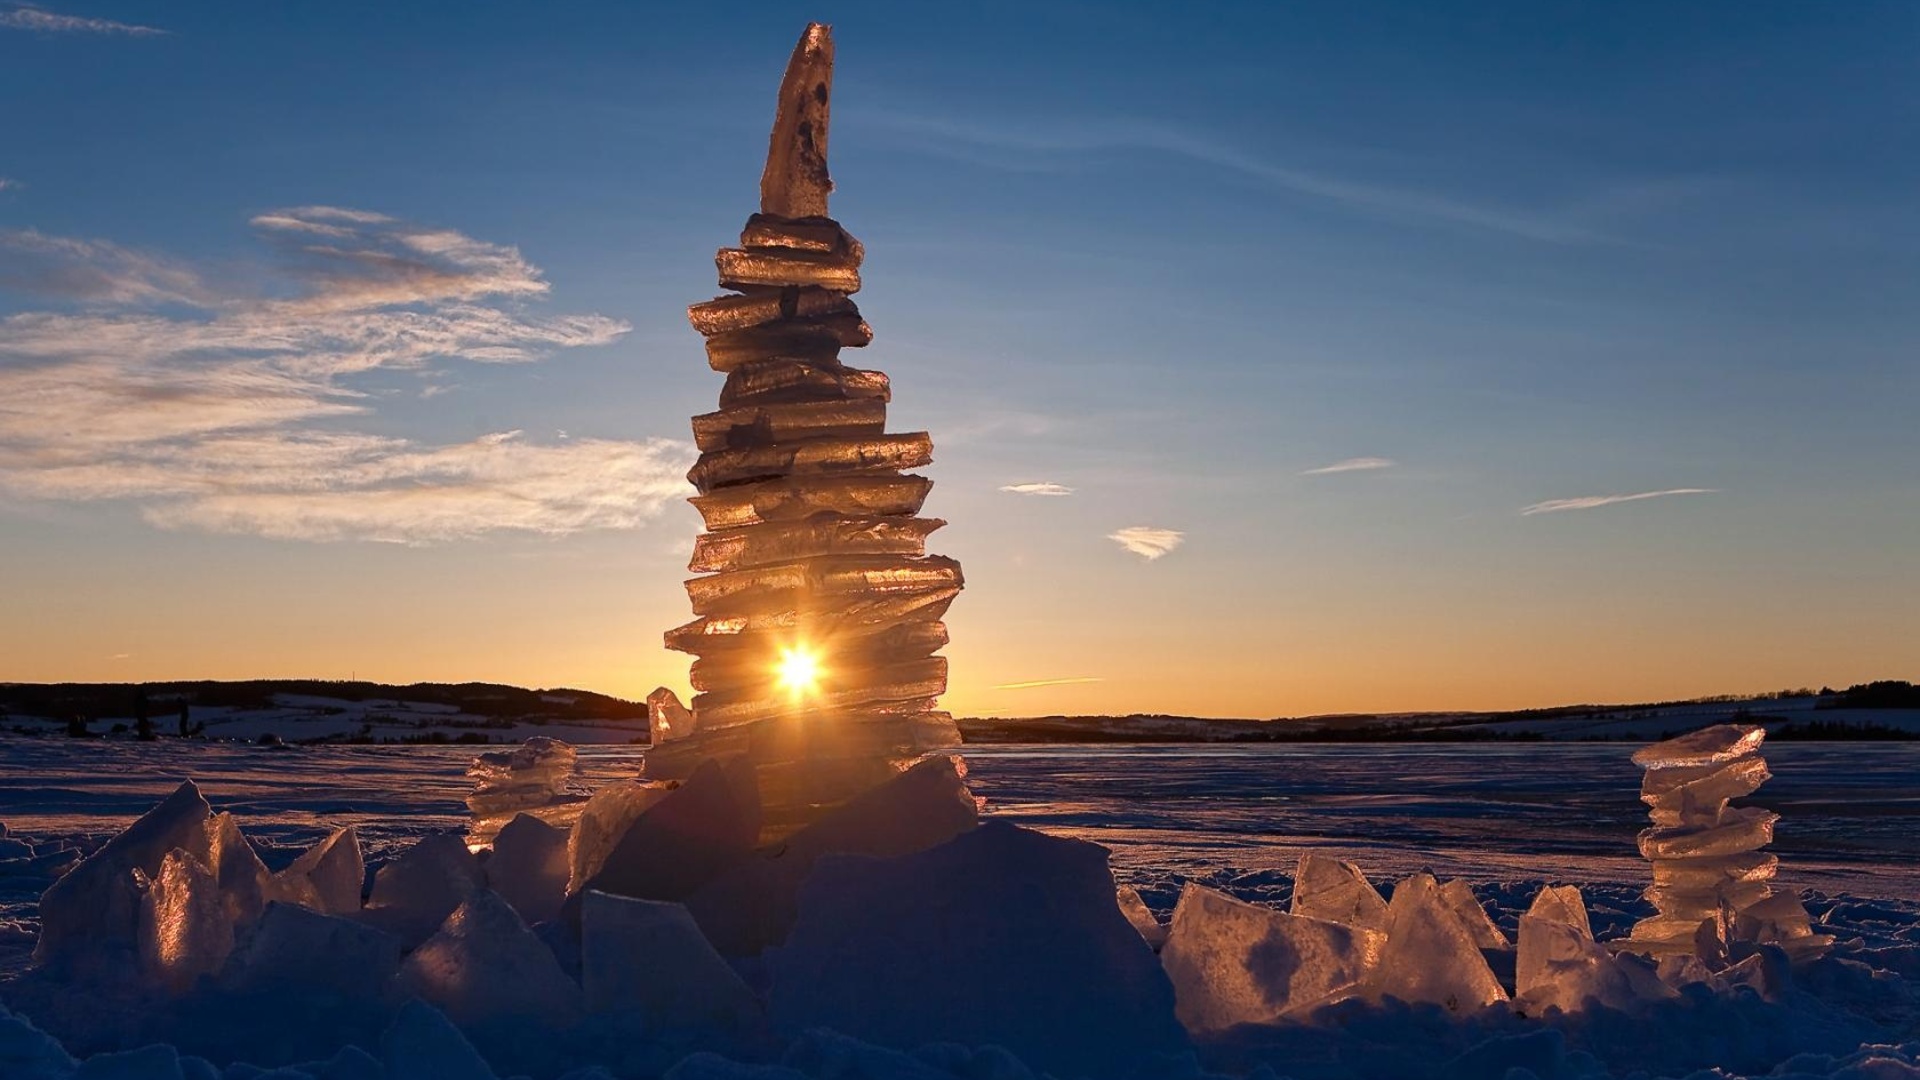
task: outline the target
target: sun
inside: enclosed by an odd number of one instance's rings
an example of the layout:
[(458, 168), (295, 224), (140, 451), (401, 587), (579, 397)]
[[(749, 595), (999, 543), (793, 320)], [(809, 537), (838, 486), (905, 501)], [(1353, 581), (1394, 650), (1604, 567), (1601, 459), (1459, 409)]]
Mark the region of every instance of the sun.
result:
[(796, 697), (803, 695), (815, 689), (820, 673), (818, 658), (813, 652), (802, 646), (784, 648), (777, 668), (780, 684)]

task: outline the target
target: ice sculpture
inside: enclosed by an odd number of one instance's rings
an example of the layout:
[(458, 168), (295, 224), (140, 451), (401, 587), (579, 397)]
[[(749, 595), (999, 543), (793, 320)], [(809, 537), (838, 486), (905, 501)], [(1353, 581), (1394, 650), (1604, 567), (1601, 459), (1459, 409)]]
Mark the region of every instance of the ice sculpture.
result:
[(1729, 800), (1753, 793), (1771, 775), (1758, 752), (1766, 731), (1756, 725), (1718, 725), (1644, 747), (1631, 760), (1646, 769), (1641, 798), (1650, 808), (1651, 827), (1639, 834), (1639, 850), (1652, 864), (1653, 884), (1645, 894), (1659, 913), (1637, 923), (1621, 948), (1655, 956), (1690, 954), (1714, 964), (1728, 959), (1729, 948), (1742, 944), (1776, 944), (1797, 961), (1822, 955), (1834, 939), (1812, 933), (1810, 918), (1796, 896), (1772, 889), (1778, 859), (1759, 850), (1771, 842), (1778, 814), (1755, 807), (1732, 807)]
[(666, 633), (667, 647), (695, 654), (690, 708), (664, 687), (648, 698), (653, 737), (644, 776), (658, 780), (684, 779), (703, 759), (745, 757), (755, 766), (765, 840), (780, 838), (959, 738), (950, 716), (934, 708), (947, 680), (943, 614), (964, 583), (956, 561), (926, 554), (926, 539), (943, 521), (918, 516), (931, 482), (904, 471), (930, 463), (932, 443), (927, 433), (888, 434), (885, 429), (890, 386), (886, 375), (844, 366), (839, 350), (869, 344), (873, 334), (849, 296), (859, 290), (863, 247), (828, 215), (827, 145), (834, 48), (828, 26), (811, 24), (800, 39), (782, 82), (757, 213), (748, 219), (738, 246), (716, 254), (719, 284), (734, 293), (690, 306), (689, 321), (705, 337), (710, 366), (727, 376), (717, 411), (692, 418), (700, 457), (689, 474), (707, 531), (696, 541), (687, 586), (696, 620)]

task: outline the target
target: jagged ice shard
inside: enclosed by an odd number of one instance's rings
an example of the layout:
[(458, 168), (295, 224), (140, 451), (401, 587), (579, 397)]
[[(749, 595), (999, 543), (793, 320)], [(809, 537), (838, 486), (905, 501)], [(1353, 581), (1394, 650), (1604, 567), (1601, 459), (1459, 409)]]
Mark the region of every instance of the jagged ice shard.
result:
[(705, 759), (745, 757), (755, 767), (765, 840), (776, 839), (960, 739), (949, 715), (934, 708), (947, 680), (943, 614), (964, 583), (958, 563), (926, 552), (927, 537), (945, 522), (918, 516), (932, 483), (907, 471), (931, 462), (932, 441), (925, 432), (889, 434), (885, 426), (891, 387), (885, 374), (844, 366), (840, 349), (867, 345), (873, 336), (850, 296), (861, 288), (862, 245), (829, 216), (828, 128), (834, 55), (830, 28), (812, 23), (796, 45), (781, 85), (758, 212), (750, 217), (736, 246), (716, 253), (718, 284), (734, 292), (689, 307), (690, 322), (705, 338), (710, 366), (727, 376), (716, 411), (692, 418), (700, 458), (689, 473), (706, 529), (695, 544), (687, 587), (696, 620), (666, 633), (667, 647), (697, 655), (689, 677), (697, 695), (686, 706), (664, 688), (649, 697), (653, 741), (643, 766), (648, 780), (683, 780)]

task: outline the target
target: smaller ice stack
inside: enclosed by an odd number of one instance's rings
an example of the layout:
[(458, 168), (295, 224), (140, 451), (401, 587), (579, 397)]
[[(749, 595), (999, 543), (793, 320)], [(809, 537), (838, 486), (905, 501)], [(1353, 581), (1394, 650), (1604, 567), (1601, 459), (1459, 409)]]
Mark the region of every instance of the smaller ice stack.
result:
[(1740, 943), (1780, 946), (1796, 961), (1821, 955), (1833, 939), (1812, 933), (1809, 917), (1795, 894), (1774, 891), (1771, 882), (1777, 870), (1777, 857), (1759, 850), (1771, 842), (1777, 814), (1758, 807), (1730, 807), (1729, 800), (1752, 794), (1771, 775), (1759, 751), (1766, 730), (1754, 725), (1719, 725), (1647, 746), (1633, 754), (1633, 761), (1646, 769), (1641, 798), (1649, 805), (1652, 826), (1639, 834), (1639, 851), (1652, 863), (1653, 885), (1645, 894), (1659, 913), (1636, 924), (1623, 949), (1659, 956), (1689, 954), (1711, 961), (1725, 961)]
[(520, 813), (530, 814), (552, 825), (568, 827), (578, 815), (585, 798), (566, 791), (576, 769), (576, 749), (563, 741), (537, 735), (515, 749), (485, 752), (475, 758), (465, 773), (475, 784), (466, 800), (472, 819), (467, 839), (470, 848), (489, 846), (503, 827)]

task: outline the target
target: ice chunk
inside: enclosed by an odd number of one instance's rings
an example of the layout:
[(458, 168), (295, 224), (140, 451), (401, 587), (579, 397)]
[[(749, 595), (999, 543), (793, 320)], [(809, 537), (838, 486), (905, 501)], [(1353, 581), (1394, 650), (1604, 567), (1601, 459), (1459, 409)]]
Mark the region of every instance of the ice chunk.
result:
[(768, 952), (769, 1011), (777, 1029), (790, 1036), (818, 1025), (897, 1049), (936, 1042), (1001, 1045), (1037, 1067), (1071, 1076), (1128, 1076), (1159, 1055), (1182, 1052), (1187, 1043), (1173, 1013), (1173, 991), (1153, 953), (1118, 910), (1105, 848), (990, 821), (932, 850), (890, 859), (840, 855), (821, 858), (801, 894), (799, 918), (786, 945)]
[(1717, 821), (1729, 799), (1751, 794), (1771, 776), (1764, 758), (1755, 754), (1721, 764), (1695, 767), (1674, 767), (1649, 770), (1643, 783), (1642, 800), (1648, 804), (1653, 822), (1658, 826), (1675, 826), (1684, 823), (1712, 824)]
[(1312, 852), (1302, 853), (1297, 865), (1290, 908), (1291, 914), (1383, 933), (1386, 929), (1388, 905), (1358, 867), (1352, 863)]
[(704, 452), (689, 471), (687, 479), (703, 493), (727, 486), (787, 476), (816, 477), (903, 470), (925, 466), (933, 460), (931, 437), (923, 431), (897, 434), (818, 437), (771, 445), (757, 445)]
[(822, 855), (850, 853), (892, 858), (933, 848), (977, 825), (978, 808), (955, 761), (947, 756), (925, 760), (891, 780), (862, 793), (797, 831), (778, 847), (742, 861), (691, 895), (686, 904), (705, 934), (724, 955), (752, 956), (786, 939), (796, 916), (801, 887)]
[(1497, 950), (1512, 948), (1512, 944), (1494, 923), (1467, 883), (1456, 878), (1440, 885), (1440, 897), (1452, 908), (1479, 948)]
[(368, 921), (400, 936), (409, 945), (425, 940), (466, 900), (484, 887), (484, 874), (476, 858), (457, 834), (437, 833), (423, 838), (376, 873), (364, 915)]
[(756, 685), (696, 695), (692, 706), (701, 728), (718, 728), (781, 716), (829, 713), (855, 709), (871, 712), (882, 711), (891, 703), (915, 702), (936, 697), (946, 690), (948, 663), (946, 657), (934, 656), (864, 669), (822, 671), (812, 691), (799, 697), (780, 684), (777, 678), (764, 678)]
[(830, 27), (812, 22), (802, 35), (791, 56), (780, 87), (775, 121), (770, 137), (769, 152), (761, 181), (761, 213), (778, 218), (825, 218), (828, 213), (828, 196), (834, 187), (827, 168), (828, 133), (834, 53)]
[(783, 358), (773, 358), (743, 365), (730, 372), (719, 398), (721, 408), (794, 402), (859, 400), (870, 399), (886, 402), (891, 399), (890, 380), (881, 372), (847, 367), (836, 361), (823, 363)]
[(575, 748), (559, 740), (541, 736), (528, 739), (521, 746), (509, 751), (491, 751), (477, 756), (467, 769), (467, 776), (474, 781), (474, 789), (466, 801), (474, 819), (467, 838), (470, 846), (490, 844), (496, 832), (518, 813), (538, 810), (568, 801), (565, 791), (575, 771), (577, 754)]
[(750, 217), (741, 234), (741, 246), (751, 248), (781, 248), (837, 255), (858, 266), (864, 260), (864, 246), (837, 222), (827, 218), (793, 220), (756, 213)]
[(788, 318), (777, 322), (717, 333), (707, 337), (705, 344), (709, 365), (715, 371), (728, 372), (743, 365), (775, 358), (797, 359), (818, 362), (833, 362), (842, 347), (863, 347), (873, 340), (873, 330), (855, 310), (807, 318)]
[(500, 896), (488, 889), (474, 893), (450, 916), (438, 932), (407, 957), (401, 968), (400, 986), (439, 1007), (455, 1024), (470, 1025), (533, 1021), (549, 1027), (562, 1027), (577, 1019), (580, 1011), (580, 989), (568, 978), (551, 951)]
[(219, 971), (234, 947), (235, 920), (215, 872), (187, 851), (175, 849), (164, 856), (157, 874), (146, 881), (140, 920), (140, 951), (142, 972), (174, 993), (186, 992), (201, 977)]
[(285, 899), (295, 898), (318, 911), (329, 914), (350, 914), (359, 912), (365, 878), (365, 865), (356, 827), (350, 825), (337, 830), (296, 859), (292, 864), (274, 876), (271, 892)]
[(207, 866), (213, 872), (230, 920), (237, 927), (248, 925), (264, 910), (271, 875), (241, 831), (232, 813), (222, 813), (212, 818), (208, 825)]
[[(943, 621), (905, 623), (874, 634), (840, 638), (814, 649), (820, 667), (868, 670), (875, 665), (922, 658), (948, 644), (948, 633)], [(751, 683), (764, 683), (796, 640), (793, 635), (740, 635), (737, 647), (714, 648), (692, 664), (688, 677), (696, 690), (711, 690)]]
[(483, 867), (488, 886), (510, 904), (528, 924), (553, 919), (559, 912), (569, 880), (568, 833), (525, 813), (512, 819), (496, 837), (493, 850)]
[(164, 857), (176, 848), (201, 856), (207, 851), (206, 825), (212, 811), (190, 780), (50, 886), (40, 899), (41, 933), (33, 956), (37, 963), (47, 965), (84, 961), (85, 957), (135, 949), (140, 899), (134, 884), (133, 871), (139, 870), (150, 876), (158, 874)]
[(738, 760), (722, 763), (708, 760), (681, 785), (638, 817), (616, 843), (601, 868), (582, 887), (632, 898), (680, 901), (734, 863), (746, 857), (759, 838), (760, 816), (754, 773), (751, 764)]
[(1515, 973), (1517, 1005), (1529, 1015), (1537, 1016), (1550, 1007), (1573, 1013), (1596, 1001), (1609, 1008), (1626, 1008), (1638, 1000), (1671, 996), (1651, 969), (1618, 959), (1594, 941), (1582, 895), (1574, 886), (1545, 887), (1521, 919)]
[(58, 1041), (41, 1031), (28, 1020), (9, 1011), (4, 1004), (0, 1004), (0, 1074), (12, 1080), (69, 1080), (77, 1064)]
[(750, 989), (704, 937), (685, 907), (677, 903), (634, 899), (588, 891), (581, 906), (582, 983), (588, 1012), (632, 1012), (640, 1014), (651, 1029), (740, 1031), (756, 1025), (761, 1017), (760, 1005)]
[(278, 902), (269, 904), (262, 917), (236, 949), (220, 978), (224, 986), (243, 992), (269, 991), (285, 987), (322, 988), (349, 999), (376, 1000), (400, 965), (401, 947), (399, 939), (374, 927), (352, 920)]
[(695, 726), (695, 718), (671, 688), (658, 687), (648, 695), (646, 701), (649, 712), (649, 737), (652, 744), (656, 745), (691, 734)]
[(776, 442), (830, 436), (876, 436), (885, 432), (887, 403), (877, 397), (851, 400), (742, 405), (692, 417), (692, 428), (698, 448), (703, 451), (748, 447)]
[(1812, 933), (1811, 919), (1799, 897), (1792, 892), (1776, 892), (1736, 912), (1732, 935), (1739, 941), (1778, 945), (1796, 962), (1812, 959), (1824, 954), (1834, 942), (1833, 936)]
[(1244, 902), (1190, 882), (1182, 890), (1160, 959), (1174, 986), (1178, 1017), (1191, 1033), (1218, 1031), (1243, 1023), (1268, 1023), (1286, 1015), (1300, 1013), (1349, 993), (1378, 960), (1386, 938), (1377, 932), (1280, 912)]
[(874, 474), (831, 478), (778, 479), (724, 488), (689, 499), (700, 512), (707, 529), (717, 530), (774, 521), (802, 520), (824, 512), (850, 516), (910, 516), (918, 513), (931, 490), (932, 482), (923, 476)]
[(806, 598), (816, 605), (840, 600), (870, 600), (890, 594), (920, 594), (964, 584), (960, 564), (949, 558), (935, 555), (917, 559), (900, 556), (839, 555), (818, 557), (695, 578), (685, 582), (695, 612), (701, 615), (724, 614), (775, 607), (793, 608)]
[(1644, 747), (1632, 755), (1632, 762), (1645, 768), (1697, 767), (1724, 763), (1757, 751), (1765, 737), (1765, 728), (1755, 725), (1724, 724), (1706, 728)]
[(744, 249), (730, 248), (717, 251), (715, 260), (720, 286), (736, 290), (769, 286), (776, 287), (809, 286), (850, 294), (861, 290), (861, 278), (858, 266), (837, 255), (778, 249)]
[(634, 821), (656, 803), (665, 798), (672, 788), (661, 784), (648, 784), (631, 781), (617, 781), (593, 792), (568, 837), (569, 876), (567, 890), (569, 894), (579, 892), (594, 875), (598, 874), (608, 856)]
[(880, 518), (834, 518), (825, 516), (800, 522), (766, 524), (703, 534), (698, 538), (689, 568), (695, 571), (726, 571), (825, 555), (898, 555), (917, 557), (924, 555), (926, 537), (946, 523), (942, 519), (888, 517)]
[(785, 635), (784, 640), (833, 641), (874, 634), (909, 623), (941, 620), (961, 588), (953, 586), (879, 596), (850, 597), (826, 611), (804, 610), (794, 607), (765, 611), (702, 617), (665, 633), (664, 638), (667, 648), (702, 654), (729, 648), (761, 648), (756, 639), (763, 641), (770, 636)]
[(1380, 959), (1363, 986), (1369, 997), (1392, 996), (1408, 1003), (1436, 1003), (1452, 1013), (1470, 1012), (1508, 999), (1467, 928), (1443, 897), (1433, 876), (1422, 872), (1397, 883), (1388, 909), (1387, 940)]
[(1156, 952), (1164, 946), (1168, 935), (1168, 926), (1160, 923), (1148, 907), (1134, 886), (1124, 883), (1117, 886), (1116, 901), (1122, 913)]
[(381, 1058), (388, 1080), (496, 1080), (495, 1074), (478, 1052), (441, 1012), (425, 1002), (414, 1000), (402, 1006), (391, 1025), (381, 1038)]
[(790, 318), (810, 318), (847, 313), (858, 314), (857, 307), (844, 293), (810, 286), (770, 291), (761, 291), (746, 295), (728, 295), (688, 306), (689, 319), (695, 330), (705, 336), (773, 323)]
[(1655, 861), (1652, 865), (1654, 886), (1658, 888), (1677, 890), (1703, 890), (1736, 883), (1763, 882), (1773, 878), (1777, 870), (1777, 856), (1757, 851), (1748, 851), (1727, 855), (1684, 859), (1672, 858)]
[(1702, 826), (1682, 826), (1644, 830), (1639, 837), (1639, 847), (1643, 856), (1651, 860), (1678, 859), (1700, 859), (1746, 853), (1770, 843), (1779, 814), (1756, 807), (1730, 808), (1718, 816), (1718, 824)]

